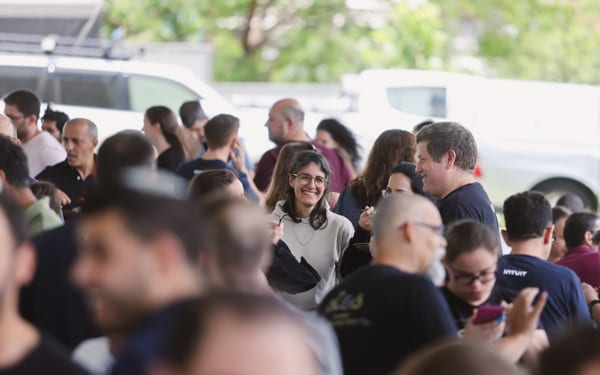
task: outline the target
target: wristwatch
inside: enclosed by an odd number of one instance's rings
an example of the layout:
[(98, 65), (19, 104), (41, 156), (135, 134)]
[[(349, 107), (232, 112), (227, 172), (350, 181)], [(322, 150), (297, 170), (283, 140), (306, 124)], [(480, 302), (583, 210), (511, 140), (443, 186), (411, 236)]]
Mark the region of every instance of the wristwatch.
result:
[(600, 299), (597, 299), (590, 301), (588, 305), (589, 305), (590, 311), (594, 305), (599, 304), (600, 304)]

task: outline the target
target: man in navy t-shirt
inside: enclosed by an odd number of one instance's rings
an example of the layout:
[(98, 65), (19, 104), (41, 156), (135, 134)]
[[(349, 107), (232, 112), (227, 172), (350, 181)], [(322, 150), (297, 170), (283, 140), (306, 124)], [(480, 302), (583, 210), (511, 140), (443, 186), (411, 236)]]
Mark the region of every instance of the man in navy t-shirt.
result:
[(477, 161), (478, 152), (474, 137), (470, 131), (458, 123), (448, 122), (438, 122), (426, 126), (419, 131), (416, 136), (418, 157), (417, 166), (417, 172), (423, 176), (423, 192), (440, 199), (438, 206), (444, 224), (448, 225), (462, 219), (472, 219), (486, 224), (496, 232), (499, 232), (497, 218), (492, 204), (483, 187), (475, 180), (474, 171)]
[(340, 344), (344, 374), (349, 375), (386, 375), (392, 372), (404, 359), (417, 350), (439, 339), (450, 336), (456, 336), (456, 328), (447, 305), (440, 292), (424, 274), (437, 256), (437, 249), (447, 245), (443, 235), (443, 227), (439, 213), (433, 204), (425, 198), (416, 195), (402, 194), (393, 194), (379, 202), (373, 222), (373, 245), (374, 261), (372, 265), (362, 268), (344, 280), (326, 296), (318, 310), (332, 323)]
[(497, 285), (505, 290), (512, 290), (515, 294), (527, 287), (537, 287), (548, 293), (548, 299), (540, 319), (541, 325), (547, 332), (550, 338), (567, 326), (569, 322), (575, 321), (584, 323), (591, 322), (589, 312), (579, 280), (575, 273), (567, 268), (553, 264), (547, 261), (552, 243), (552, 234), (553, 230), (551, 206), (541, 193), (528, 191), (510, 196), (504, 203), (504, 210), (506, 229), (501, 232), (505, 240), (512, 248), (511, 254), (499, 258), (497, 269)]
[[(183, 163), (177, 168), (176, 173), (190, 181), (195, 175), (207, 170), (216, 169), (227, 169), (232, 170), (236, 174), (243, 186), (246, 197), (256, 202), (260, 201), (261, 197), (260, 193), (248, 176), (248, 171), (245, 165), (245, 158), (243, 149), (238, 139), (239, 125), (239, 119), (234, 116), (226, 114), (219, 114), (208, 121), (204, 127), (204, 134), (208, 150), (200, 157)], [(233, 164), (233, 169), (227, 162), (231, 160)]]

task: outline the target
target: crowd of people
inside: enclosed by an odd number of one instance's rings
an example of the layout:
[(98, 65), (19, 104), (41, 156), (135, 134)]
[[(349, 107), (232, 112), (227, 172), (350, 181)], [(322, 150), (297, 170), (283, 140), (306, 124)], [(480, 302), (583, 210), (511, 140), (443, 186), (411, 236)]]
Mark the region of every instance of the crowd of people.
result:
[[(378, 136), (361, 170), (361, 150), (351, 131), (335, 119), (322, 120), (313, 139), (304, 129), (304, 112), (299, 101), (288, 97), (273, 104), (264, 123), (274, 146), (253, 165), (238, 134), (240, 126), (252, 126), (229, 114), (206, 114), (198, 101), (183, 102), (178, 113), (160, 104), (146, 109), (140, 131), (124, 130), (100, 141), (94, 119), (74, 118), (48, 108), (40, 119), (40, 99), (33, 93), (21, 89), (4, 96), (5, 110), (0, 118), (0, 374), (57, 374), (415, 375), (426, 374), (591, 374), (600, 372), (600, 335), (595, 326), (600, 320), (600, 216), (586, 210), (576, 196), (565, 195), (554, 208), (540, 192), (515, 192), (503, 202), (504, 229), (484, 189), (474, 176), (478, 154), (475, 139), (466, 127), (458, 123), (425, 121), (410, 131), (391, 128)], [(511, 250), (502, 255), (502, 240)]]

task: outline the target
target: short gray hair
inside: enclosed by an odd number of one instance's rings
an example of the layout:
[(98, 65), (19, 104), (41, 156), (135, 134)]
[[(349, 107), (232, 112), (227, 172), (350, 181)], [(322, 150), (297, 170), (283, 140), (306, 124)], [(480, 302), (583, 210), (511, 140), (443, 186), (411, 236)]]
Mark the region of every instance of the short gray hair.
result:
[(70, 120), (65, 124), (65, 128), (68, 124), (73, 123), (77, 123), (81, 122), (86, 124), (88, 128), (88, 134), (91, 140), (93, 141), (97, 141), (98, 139), (98, 129), (95, 123), (92, 121), (86, 118), (74, 118)]

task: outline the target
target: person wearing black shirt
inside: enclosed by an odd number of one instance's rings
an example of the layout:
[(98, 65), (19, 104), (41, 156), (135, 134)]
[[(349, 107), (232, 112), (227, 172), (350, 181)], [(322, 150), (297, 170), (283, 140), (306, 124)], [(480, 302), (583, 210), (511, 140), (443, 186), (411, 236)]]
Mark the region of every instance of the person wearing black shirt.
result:
[(30, 279), (35, 267), (35, 254), (31, 245), (26, 242), (26, 227), (23, 211), (16, 201), (5, 193), (0, 194), (0, 238), (4, 239), (0, 243), (0, 324), (1, 328), (0, 333), (0, 360), (0, 374), (36, 374), (40, 373), (55, 374), (86, 374), (83, 370), (73, 364), (65, 353), (47, 337), (43, 337), (32, 325), (24, 320), (18, 313), (18, 289)]
[(345, 279), (325, 297), (318, 310), (331, 322), (339, 340), (345, 375), (367, 374), (372, 375), (387, 375), (413, 352), (441, 338), (456, 336), (457, 331), (447, 305), (439, 291), (429, 279), (423, 274), (436, 258), (438, 248), (445, 246), (446, 242), (443, 236), (443, 227), (439, 213), (433, 204), (424, 197), (406, 194), (392, 194), (379, 202), (373, 221), (374, 264), (364, 267)]
[(68, 196), (68, 203), (62, 205), (65, 211), (65, 217), (71, 217), (70, 212), (79, 209), (85, 200), (85, 196), (89, 194), (94, 184), (94, 178), (93, 174), (95, 163), (94, 150), (98, 142), (98, 131), (96, 126), (91, 120), (80, 118), (69, 120), (63, 129), (62, 140), (64, 146), (67, 153), (67, 160), (54, 165), (47, 167), (40, 173), (36, 177), (37, 179), (52, 182), (60, 190)]
[(488, 225), (495, 233), (499, 233), (499, 228), (494, 208), (484, 189), (475, 179), (474, 175), (478, 154), (474, 137), (470, 131), (458, 123), (446, 122), (439, 122), (428, 125), (417, 133), (417, 172), (423, 176), (423, 189), (425, 193), (441, 199), (438, 206), (444, 224), (448, 225), (461, 219), (472, 219)]
[(143, 130), (158, 152), (158, 156), (156, 162), (158, 168), (169, 171), (174, 172), (180, 164), (195, 157), (200, 151), (200, 144), (194, 139), (186, 134), (186, 130), (178, 124), (176, 114), (166, 106), (154, 106), (147, 109), (144, 116), (144, 121)]

